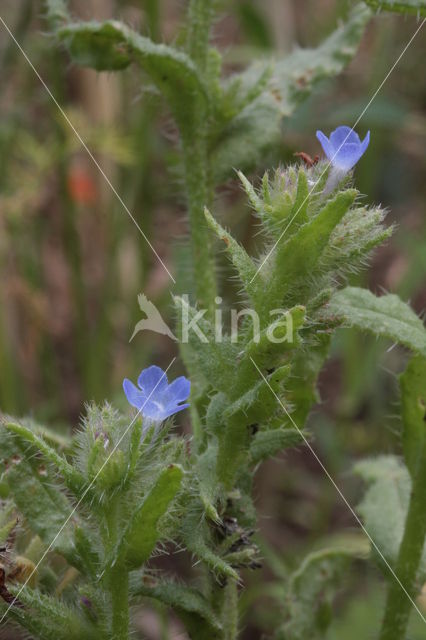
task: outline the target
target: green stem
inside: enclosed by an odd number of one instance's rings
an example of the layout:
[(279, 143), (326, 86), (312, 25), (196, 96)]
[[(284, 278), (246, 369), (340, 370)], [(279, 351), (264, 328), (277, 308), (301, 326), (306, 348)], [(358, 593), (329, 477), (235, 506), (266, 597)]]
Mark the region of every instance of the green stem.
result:
[[(106, 572), (106, 587), (110, 595), (111, 611), (111, 640), (129, 640), (129, 573), (123, 562), (118, 561)], [(114, 497), (109, 503), (104, 512), (104, 518), (102, 534), (106, 557), (111, 557), (114, 549), (117, 543), (118, 535), (119, 508), (117, 497)]]
[(224, 633), (224, 640), (236, 640), (238, 636), (238, 590), (237, 583), (233, 580), (229, 579), (224, 591), (224, 597), (222, 618)]
[(112, 612), (112, 624), (111, 628), (112, 632), (111, 636), (112, 640), (128, 640), (129, 636), (129, 579), (127, 569), (119, 564), (118, 564), (109, 571), (109, 589), (111, 598)]
[[(192, 258), (196, 298), (200, 307), (207, 309), (209, 318), (213, 319), (214, 313), (216, 290), (216, 282), (210, 235), (204, 216), (204, 207), (208, 205), (211, 198), (211, 191), (209, 183), (209, 164), (207, 150), (207, 126), (208, 114), (204, 113), (199, 113), (195, 121), (189, 126), (181, 126), (186, 183), (191, 234)], [(214, 13), (215, 0), (190, 0), (188, 12), (188, 24), (187, 51), (201, 75), (204, 75), (207, 64), (210, 26)]]
[(193, 270), (197, 303), (203, 309), (207, 309), (209, 319), (213, 319), (215, 306), (216, 288), (215, 266), (212, 251), (212, 242), (209, 230), (204, 215), (204, 207), (208, 205), (210, 198), (208, 183), (207, 157), (205, 135), (199, 130), (183, 136), (183, 150), (185, 171), (186, 189), (188, 201), (188, 208), (191, 230), (191, 245)]
[(189, 5), (188, 14), (188, 31), (187, 48), (190, 56), (201, 71), (205, 70), (207, 60), (208, 46), (210, 27), (214, 14), (214, 10), (215, 0), (191, 0)]
[(384, 619), (380, 636), (380, 640), (404, 640), (406, 636), (406, 631), (412, 606), (411, 602), (416, 596), (417, 592), (416, 577), (423, 552), (426, 534), (426, 447), (425, 447), (417, 476), (413, 482), (413, 485), (403, 538), (400, 546), (398, 559), (395, 572), (401, 584), (396, 581), (393, 576), (389, 589)]

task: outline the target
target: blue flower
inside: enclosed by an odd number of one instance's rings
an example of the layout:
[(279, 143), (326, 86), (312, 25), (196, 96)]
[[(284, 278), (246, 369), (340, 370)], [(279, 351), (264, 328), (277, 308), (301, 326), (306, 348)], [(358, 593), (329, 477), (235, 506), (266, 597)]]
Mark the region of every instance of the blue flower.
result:
[(129, 379), (124, 379), (123, 384), (123, 388), (129, 403), (140, 411), (144, 417), (156, 422), (160, 422), (172, 415), (188, 407), (189, 403), (183, 404), (189, 397), (191, 384), (189, 380), (183, 376), (179, 377), (169, 384), (166, 374), (161, 368), (154, 365), (143, 370), (137, 380), (139, 389)]
[(353, 168), (365, 152), (370, 142), (370, 133), (369, 131), (362, 142), (357, 133), (347, 126), (340, 126), (331, 133), (328, 139), (322, 131), (317, 131), (316, 136), (321, 144), (325, 154), (335, 169), (342, 173), (346, 173)]

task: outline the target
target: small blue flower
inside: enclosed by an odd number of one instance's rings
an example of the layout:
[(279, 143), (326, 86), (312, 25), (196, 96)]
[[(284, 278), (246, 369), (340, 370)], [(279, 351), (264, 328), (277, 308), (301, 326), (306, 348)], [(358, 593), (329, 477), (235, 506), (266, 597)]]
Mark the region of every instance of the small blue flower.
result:
[(322, 131), (317, 131), (316, 136), (321, 144), (325, 154), (335, 169), (342, 173), (346, 173), (353, 168), (365, 152), (370, 142), (370, 132), (368, 132), (362, 143), (357, 133), (347, 126), (340, 126), (331, 133), (328, 139)]
[(143, 370), (137, 380), (139, 389), (129, 379), (124, 379), (123, 384), (123, 388), (129, 403), (140, 411), (144, 417), (156, 422), (161, 422), (170, 416), (188, 407), (189, 403), (181, 404), (189, 398), (191, 382), (183, 376), (179, 377), (169, 384), (166, 374), (160, 367), (153, 365)]

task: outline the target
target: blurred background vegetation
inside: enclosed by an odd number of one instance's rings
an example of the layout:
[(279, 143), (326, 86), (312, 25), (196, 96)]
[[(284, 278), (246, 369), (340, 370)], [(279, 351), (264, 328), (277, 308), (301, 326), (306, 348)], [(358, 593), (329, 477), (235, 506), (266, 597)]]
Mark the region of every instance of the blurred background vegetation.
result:
[[(77, 425), (86, 401), (107, 399), (125, 407), (120, 386), (124, 376), (133, 377), (148, 363), (167, 365), (177, 348), (167, 337), (141, 332), (129, 343), (135, 323), (141, 318), (136, 295), (142, 291), (160, 308), (165, 318), (172, 322), (170, 280), (4, 27), (0, 25), (0, 322), (0, 409), (15, 415), (30, 414), (34, 420), (64, 431)], [(155, 248), (184, 291), (188, 248), (177, 132), (153, 87), (141, 85), (138, 71), (104, 75), (72, 66), (50, 37), (42, 2), (31, 0), (2, 0), (0, 13)], [(389, 222), (398, 225), (391, 241), (376, 253), (364, 274), (354, 274), (351, 282), (397, 293), (421, 314), (426, 306), (426, 264), (425, 167), (426, 122), (425, 35), (420, 33), (360, 122), (358, 133), (371, 129), (373, 141), (356, 170), (356, 184), (368, 200), (389, 207)], [(353, 459), (381, 452), (400, 452), (397, 379), (407, 357), (401, 350), (354, 332), (341, 332), (335, 341), (333, 353), (320, 382), (322, 400), (309, 420), (318, 453), (352, 505), (357, 503), (361, 490), (350, 474)], [(303, 553), (324, 536), (359, 536), (352, 517), (309, 452), (301, 449), (266, 464), (258, 476), (256, 493), (265, 565), (262, 578), (248, 574), (244, 603), (246, 615), (243, 639), (256, 639), (274, 621), (276, 600), (283, 596), (273, 580), (287, 571), (298, 552)], [(321, 152), (314, 133), (318, 127), (327, 132), (341, 124), (353, 124), (416, 29), (416, 19), (381, 13), (371, 21), (355, 59), (338, 79), (324, 83), (283, 127), (279, 155), (264, 158), (264, 168), (294, 161), (294, 151)], [(221, 50), (230, 72), (254, 58), (318, 44), (333, 28), (352, 3), (344, 0), (227, 0), (214, 27), (214, 44)], [(118, 17), (156, 40), (169, 42), (180, 38), (185, 2), (171, 0), (73, 0), (73, 12), (84, 19)], [(361, 563), (351, 572), (337, 605), (330, 640), (374, 637), (379, 621), (385, 589), (376, 574)], [(214, 209), (245, 245), (256, 244), (256, 227), (237, 181), (232, 179), (218, 193)], [(146, 615), (140, 617), (140, 638), (182, 638), (174, 620), (159, 624)], [(226, 284), (221, 292), (226, 302), (233, 301), (236, 292), (226, 278), (229, 268), (219, 255), (218, 268)], [(426, 636), (413, 618), (412, 639)], [(164, 562), (172, 570), (178, 560), (168, 557)]]

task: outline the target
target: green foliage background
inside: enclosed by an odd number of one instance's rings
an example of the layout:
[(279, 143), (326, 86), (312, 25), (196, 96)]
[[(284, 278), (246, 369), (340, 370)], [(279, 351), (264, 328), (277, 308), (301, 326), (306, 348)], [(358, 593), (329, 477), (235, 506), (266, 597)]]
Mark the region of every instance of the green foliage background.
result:
[[(60, 439), (77, 426), (84, 402), (108, 399), (124, 409), (120, 381), (152, 362), (166, 366), (175, 352), (166, 338), (138, 335), (129, 346), (128, 340), (139, 317), (136, 295), (142, 289), (172, 322), (170, 282), (128, 217), (96, 171), (16, 47), (3, 32), (0, 63), (5, 90), (0, 103), (0, 206), (2, 279), (0, 285), (0, 405), (3, 412), (18, 415), (31, 414), (35, 421), (53, 426)], [(294, 161), (293, 151), (319, 152), (313, 132), (354, 121), (416, 28), (416, 20), (383, 13), (371, 21), (355, 59), (337, 79), (323, 80), (338, 73), (354, 55), (358, 36), (345, 33), (346, 52), (340, 52), (342, 31), (326, 39), (354, 3), (338, 2), (269, 3), (268, 9), (251, 0), (222, 3), (224, 17), (215, 25), (214, 38), (229, 73), (256, 61), (237, 84), (231, 80), (217, 86), (217, 59), (204, 61), (209, 90), (217, 93), (217, 131), (211, 130), (201, 153), (207, 153), (211, 164), (211, 185), (227, 180), (211, 207), (213, 213), (251, 255), (257, 248), (252, 232), (256, 225), (233, 169), (243, 169), (257, 185), (265, 168)], [(184, 83), (167, 84), (172, 113), (184, 134), (195, 114), (178, 108), (182, 95), (202, 113), (206, 91), (183, 56), (173, 56), (162, 41), (183, 42), (181, 6), (173, 2), (74, 3), (74, 16), (106, 18), (121, 15), (144, 35), (135, 43), (112, 23), (106, 28), (86, 26), (86, 31), (61, 27), (61, 3), (55, 3), (59, 37), (80, 63), (88, 61), (87, 33), (95, 32), (105, 47), (95, 67), (123, 68), (143, 50), (140, 62), (156, 81), (141, 83), (140, 71), (133, 66), (124, 74), (98, 76), (69, 63), (69, 56), (53, 42), (40, 4), (22, 0), (5, 4), (4, 17), (130, 209), (178, 280), (175, 295), (194, 288), (188, 257), (190, 250), (181, 189), (185, 167), (180, 165), (175, 124), (159, 97), (165, 68), (172, 78), (184, 65)], [(423, 43), (418, 41), (406, 55), (360, 123), (360, 131), (372, 130), (372, 145), (356, 171), (356, 185), (370, 203), (383, 202), (397, 227), (392, 239), (373, 258), (367, 275), (348, 274), (352, 286), (367, 284), (377, 294), (382, 288), (398, 294), (421, 314), (425, 308), (426, 224), (421, 204), (424, 198), (425, 89), (421, 64)], [(274, 625), (283, 576), (293, 572), (291, 598), (299, 605), (299, 592), (312, 593), (306, 607), (314, 611), (316, 571), (341, 572), (345, 560), (316, 550), (302, 571), (294, 561), (294, 549), (303, 557), (323, 536), (344, 534), (343, 546), (349, 544), (353, 522), (307, 451), (297, 450), (268, 463), (256, 483), (267, 588), (258, 598), (256, 579), (250, 579), (242, 604), (246, 622), (245, 639), (258, 637), (259, 629)], [(341, 331), (333, 343), (333, 356), (319, 382), (323, 401), (310, 424), (321, 456), (333, 475), (343, 478), (344, 491), (354, 504), (361, 495), (360, 488), (347, 473), (353, 459), (388, 451), (402, 453), (401, 425), (392, 418), (398, 398), (396, 375), (403, 370), (407, 355), (399, 349), (386, 352), (389, 342)], [(378, 622), (376, 602), (384, 597), (379, 574), (356, 563), (345, 577), (351, 598), (341, 600), (329, 638), (365, 637)], [(181, 592), (181, 610), (196, 612), (212, 635), (216, 622), (195, 593)], [(231, 305), (240, 289), (224, 256), (218, 262), (226, 284), (219, 294)], [(297, 50), (284, 65), (263, 61), (291, 51), (296, 43), (311, 48), (325, 40), (320, 55)], [(358, 465), (358, 473), (372, 483), (361, 507), (368, 521), (368, 497), (374, 489), (374, 473)], [(145, 35), (152, 37), (165, 66), (150, 57)], [(122, 54), (108, 62), (110, 42), (122, 48)], [(266, 444), (259, 435), (255, 455), (261, 460)], [(395, 10), (411, 3), (370, 3)], [(164, 587), (160, 598), (166, 603), (177, 597)], [(383, 335), (408, 340), (405, 326), (397, 337), (384, 328)], [(55, 505), (55, 512), (61, 521), (68, 505)], [(43, 494), (40, 504), (48, 511), (51, 496)], [(365, 553), (354, 532), (356, 556)], [(41, 511), (33, 516), (42, 533)], [(303, 637), (304, 629), (295, 629), (292, 637)], [(380, 316), (389, 322), (389, 307)], [(252, 88), (262, 78), (262, 91)], [(413, 626), (412, 638), (422, 637)], [(156, 595), (146, 587), (143, 596)], [(182, 415), (181, 429), (189, 430)], [(252, 130), (244, 128), (249, 117)], [(229, 473), (229, 459), (222, 464)], [(395, 464), (390, 457), (383, 466)], [(274, 522), (265, 519), (275, 512)]]

